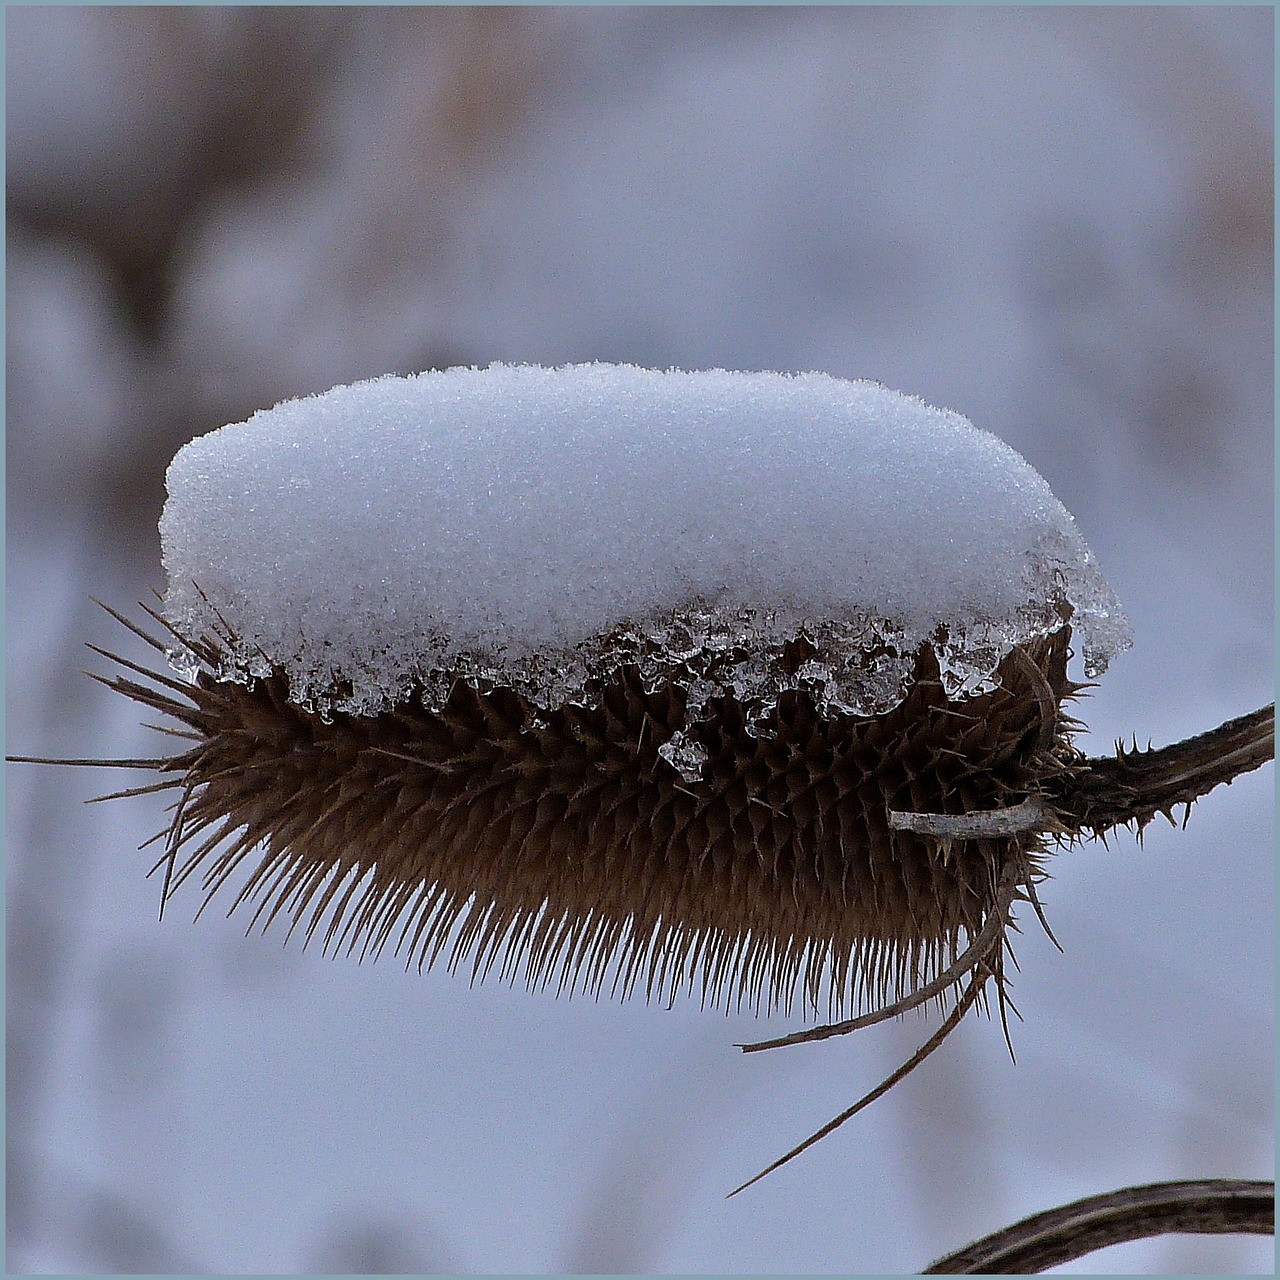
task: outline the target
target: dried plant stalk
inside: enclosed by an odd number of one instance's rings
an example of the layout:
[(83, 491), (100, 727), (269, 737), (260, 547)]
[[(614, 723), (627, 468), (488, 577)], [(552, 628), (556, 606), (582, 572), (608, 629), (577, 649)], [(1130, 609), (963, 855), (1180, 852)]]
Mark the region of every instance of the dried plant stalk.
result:
[(1214, 1179), (1163, 1183), (1132, 1187), (1088, 1198), (1025, 1219), (938, 1260), (921, 1274), (1035, 1274), (1112, 1245), (1169, 1233), (1228, 1234), (1274, 1234), (1275, 1187), (1273, 1182)]
[(1185, 805), (1184, 822), (1193, 802), (1220, 784), (1225, 784), (1274, 758), (1274, 703), (1225, 723), (1217, 728), (1159, 750), (1126, 749), (1118, 741), (1115, 756), (1087, 760), (1084, 766), (1047, 785), (1047, 800), (1073, 832), (1101, 835), (1120, 825), (1134, 825), (1140, 830), (1160, 812), (1172, 820), (1175, 806)]

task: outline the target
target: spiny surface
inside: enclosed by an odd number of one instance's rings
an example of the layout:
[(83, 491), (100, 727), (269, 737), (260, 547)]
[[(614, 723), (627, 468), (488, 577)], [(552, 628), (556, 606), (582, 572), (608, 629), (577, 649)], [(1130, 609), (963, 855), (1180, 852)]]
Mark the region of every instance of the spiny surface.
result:
[[(953, 957), (962, 938), (973, 939), (993, 908), (997, 882), (1014, 859), (1024, 866), (1027, 893), (1038, 874), (1039, 835), (962, 841), (943, 851), (935, 840), (888, 828), (889, 809), (958, 814), (1017, 802), (1074, 758), (1059, 703), (1076, 688), (1065, 677), (1070, 629), (1066, 627), (1005, 659), (994, 692), (958, 701), (947, 698), (932, 649), (921, 647), (907, 699), (878, 716), (820, 715), (803, 690), (782, 695), (760, 734), (748, 732), (742, 708), (731, 696), (713, 700), (694, 734), (706, 760), (700, 780), (686, 783), (658, 750), (685, 710), (678, 686), (648, 692), (634, 667), (604, 680), (595, 704), (538, 713), (509, 688), (480, 692), (459, 680), (440, 711), (409, 702), (375, 716), (318, 716), (291, 703), (283, 675), (238, 684), (209, 677), (155, 691), (120, 677), (117, 688), (184, 721), (200, 741), (163, 765), (183, 792), (169, 834), (177, 884), (198, 874), (210, 896), (248, 867), (234, 902), (252, 907), (260, 924), (281, 916), (327, 947), (374, 955), (389, 946), (419, 966), (441, 961), (531, 985), (666, 998), (687, 990), (708, 1003), (837, 1011), (917, 988)], [(192, 645), (207, 664), (216, 661), (218, 641)]]

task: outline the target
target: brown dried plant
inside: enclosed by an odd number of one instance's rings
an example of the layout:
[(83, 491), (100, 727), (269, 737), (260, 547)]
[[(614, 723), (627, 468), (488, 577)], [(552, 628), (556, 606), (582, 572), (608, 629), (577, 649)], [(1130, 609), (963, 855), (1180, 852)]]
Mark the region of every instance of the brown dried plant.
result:
[[(161, 730), (187, 745), (149, 759), (58, 761), (157, 771), (161, 779), (98, 799), (176, 792), (155, 872), (163, 871), (162, 902), (196, 876), (206, 905), (248, 867), (229, 904), (265, 930), (279, 916), (328, 951), (375, 957), (388, 948), (421, 970), (436, 963), (538, 988), (669, 1000), (684, 992), (714, 1006), (853, 1017), (741, 1047), (749, 1052), (841, 1035), (953, 996), (953, 1008), (925, 1044), (882, 1083), (737, 1190), (786, 1163), (893, 1087), (939, 1046), (992, 987), (1008, 1040), (1006, 960), (1015, 904), (1028, 902), (1048, 932), (1036, 891), (1052, 847), (1148, 821), (1273, 758), (1273, 706), (1172, 747), (1088, 760), (1072, 743), (1080, 724), (1062, 709), (1085, 688), (1067, 679), (1070, 625), (1011, 651), (1000, 664), (993, 692), (957, 700), (946, 696), (931, 645), (921, 646), (905, 700), (881, 715), (820, 714), (804, 690), (783, 694), (764, 725), (749, 732), (743, 707), (726, 694), (691, 731), (708, 758), (701, 780), (687, 782), (657, 751), (684, 722), (684, 692), (674, 683), (648, 692), (636, 669), (624, 667), (599, 683), (597, 704), (539, 713), (509, 688), (474, 688), (461, 671), (439, 713), (411, 700), (375, 716), (316, 715), (291, 702), (283, 674), (238, 683), (213, 677), (236, 638), (224, 621), (218, 635), (181, 636), (151, 609), (165, 641), (102, 606), (163, 656), (176, 640), (203, 664), (190, 683), (91, 646), (127, 673), (95, 679), (170, 721)], [(810, 653), (801, 637), (786, 658), (797, 667)]]
[(1168, 1182), (1129, 1187), (1083, 1199), (1021, 1220), (936, 1261), (921, 1274), (1036, 1274), (1109, 1246), (1168, 1233), (1274, 1235), (1275, 1183), (1249, 1180), (1211, 1179)]

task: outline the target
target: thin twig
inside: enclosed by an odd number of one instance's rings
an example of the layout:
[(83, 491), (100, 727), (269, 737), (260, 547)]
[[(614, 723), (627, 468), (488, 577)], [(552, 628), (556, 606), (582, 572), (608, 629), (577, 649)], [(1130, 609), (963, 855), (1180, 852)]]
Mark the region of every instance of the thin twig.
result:
[(1035, 1274), (1108, 1246), (1168, 1233), (1231, 1234), (1274, 1234), (1274, 1182), (1213, 1179), (1159, 1183), (1132, 1187), (1087, 1198), (1027, 1218), (938, 1260), (921, 1274)]
[(5, 762), (44, 764), (51, 765), (100, 768), (110, 767), (137, 769), (165, 770), (172, 767), (170, 760), (157, 758), (133, 759), (102, 759), (96, 758), (84, 759), (40, 757), (20, 755), (5, 755)]
[(950, 814), (889, 810), (889, 829), (955, 840), (963, 840), (1005, 837), (1054, 829), (1056, 825), (1051, 809), (1038, 797), (1031, 797), (1014, 806), (956, 814)]
[(1142, 827), (1158, 813), (1171, 815), (1175, 806), (1191, 804), (1213, 789), (1274, 759), (1274, 703), (1252, 713), (1226, 722), (1219, 727), (1162, 749), (1126, 750), (1118, 743), (1115, 756), (1085, 759), (1059, 776), (1044, 779), (1044, 796), (1032, 796), (1014, 806), (954, 815), (899, 811), (889, 812), (889, 828), (949, 840), (966, 840), (1009, 836), (1034, 832), (1100, 834), (1129, 823)]

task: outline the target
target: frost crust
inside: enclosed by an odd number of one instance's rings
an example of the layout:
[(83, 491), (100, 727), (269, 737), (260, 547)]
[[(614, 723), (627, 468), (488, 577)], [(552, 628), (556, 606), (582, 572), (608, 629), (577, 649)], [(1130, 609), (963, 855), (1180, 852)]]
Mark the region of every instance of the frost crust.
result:
[[(985, 693), (1009, 649), (1070, 622), (1091, 677), (1130, 641), (1128, 623), (1068, 512), (1018, 453), (958, 415), (874, 383), (807, 374), (660, 371), (591, 363), (554, 369), (499, 365), (376, 379), (282, 404), (192, 441), (172, 460), (160, 530), (168, 587), (163, 614), (183, 636), (230, 635), (218, 678), (244, 680), (281, 669), (298, 704), (321, 713), (372, 714), (413, 696), (439, 708), (459, 674), (476, 686), (509, 685), (541, 709), (591, 700), (598, 680), (633, 662), (649, 687), (673, 680), (687, 690), (687, 725), (697, 722), (709, 698), (731, 692), (758, 723), (784, 689), (807, 688), (822, 709), (873, 715), (900, 701), (920, 644), (934, 645), (949, 697)], [(688, 778), (700, 769), (697, 745), (680, 731), (661, 751)], [(787, 643), (799, 640), (804, 660), (783, 660)]]

